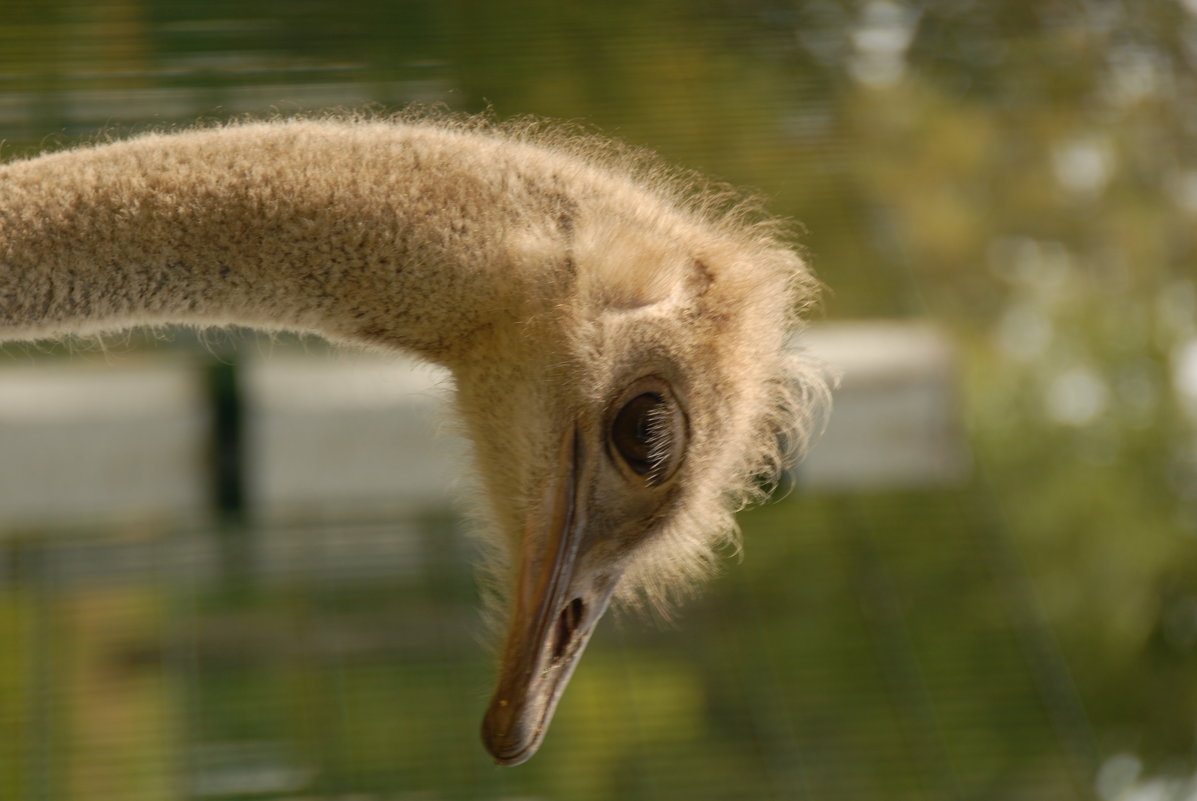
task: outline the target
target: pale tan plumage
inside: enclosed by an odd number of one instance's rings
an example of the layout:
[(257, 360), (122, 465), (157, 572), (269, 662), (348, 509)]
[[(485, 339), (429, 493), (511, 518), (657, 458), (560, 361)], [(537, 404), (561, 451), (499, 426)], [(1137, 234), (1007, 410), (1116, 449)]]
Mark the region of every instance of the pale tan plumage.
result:
[(332, 340), (406, 350), (446, 366), (454, 375), (458, 413), (472, 440), (493, 534), (495, 561), (487, 566), (508, 615), (501, 678), (483, 728), (487, 746), (500, 762), (514, 765), (532, 755), (608, 597), (659, 605), (709, 571), (716, 548), (734, 539), (733, 511), (758, 495), (759, 477), (777, 469), (784, 440), (800, 447), (825, 391), (817, 375), (794, 360), (785, 347), (798, 313), (811, 302), (815, 285), (799, 256), (757, 209), (605, 141), (536, 125), (491, 126), (475, 119), (411, 119), (274, 121), (157, 135), (54, 154), (0, 167), (0, 341), (92, 334), (143, 324), (243, 325), (318, 333)]

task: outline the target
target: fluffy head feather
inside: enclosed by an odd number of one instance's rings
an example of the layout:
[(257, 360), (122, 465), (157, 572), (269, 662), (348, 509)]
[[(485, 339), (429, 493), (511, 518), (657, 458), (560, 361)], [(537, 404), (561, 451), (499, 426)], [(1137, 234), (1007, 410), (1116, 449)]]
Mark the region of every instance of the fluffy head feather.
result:
[[(629, 381), (647, 372), (665, 372), (684, 402), (688, 421), (687, 451), (670, 502), (653, 517), (651, 534), (636, 542), (614, 597), (627, 606), (647, 605), (662, 613), (710, 572), (720, 549), (739, 540), (733, 513), (764, 496), (784, 463), (802, 451), (829, 397), (819, 368), (786, 345), (817, 296), (817, 284), (781, 221), (765, 216), (756, 199), (710, 183), (697, 174), (667, 167), (650, 155), (601, 138), (530, 122), (481, 127), (471, 118), (468, 132), (518, 144), (520, 161), (529, 173), (552, 177), (545, 192), (558, 202), (552, 225), (522, 230), (512, 245), (518, 263), (558, 266), (518, 325), (516, 341), (507, 341), (483, 357), (483, 366), (462, 383), (486, 386), (461, 393), (461, 409), (476, 446), (489, 498), (510, 498), (489, 532), (518, 532), (536, 498), (525, 493), (543, 483), (543, 477), (515, 474), (534, 469), (538, 460), (522, 454), (544, 453), (549, 444), (537, 441), (535, 421), (559, 417), (563, 408), (609, 409)], [(498, 554), (488, 570), (499, 577), (499, 608), (510, 609), (502, 591), (510, 585), (509, 556), (515, 544), (509, 538), (496, 542)]]

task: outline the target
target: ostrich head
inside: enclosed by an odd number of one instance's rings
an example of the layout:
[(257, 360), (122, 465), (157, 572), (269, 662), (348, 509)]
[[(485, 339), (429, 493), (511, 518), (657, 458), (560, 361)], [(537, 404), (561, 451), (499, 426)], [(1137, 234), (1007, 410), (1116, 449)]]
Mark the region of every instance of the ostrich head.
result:
[(735, 540), (734, 510), (760, 493), (763, 477), (775, 473), (788, 444), (801, 445), (823, 385), (785, 349), (796, 314), (813, 296), (813, 283), (795, 251), (781, 243), (769, 225), (746, 223), (743, 211), (716, 213), (693, 205), (685, 212), (672, 211), (632, 186), (615, 185), (569, 212), (541, 242), (534, 233), (516, 245), (517, 258), (547, 258), (569, 240), (554, 280), (534, 291), (521, 288), (512, 325), (489, 330), (471, 362), (456, 367), (459, 408), (472, 439), (496, 533), (495, 608), (507, 612), (499, 679), (483, 723), (483, 742), (500, 764), (518, 764), (534, 754), (593, 629), (611, 600), (662, 608), (710, 570), (717, 547)]
[(0, 339), (27, 339), (168, 322), (314, 331), (334, 339), (408, 350), (451, 368), (491, 519), (493, 609), (506, 611), (499, 681), (483, 724), (484, 743), (501, 764), (518, 764), (533, 755), (595, 625), (612, 599), (661, 607), (708, 572), (718, 546), (735, 540), (734, 510), (760, 493), (761, 478), (777, 469), (785, 443), (800, 447), (824, 389), (816, 373), (793, 362), (785, 344), (798, 314), (814, 296), (814, 282), (794, 249), (753, 206), (599, 140), (531, 126), (500, 129), (472, 120), (284, 121), (161, 135), (54, 154), (0, 168)]

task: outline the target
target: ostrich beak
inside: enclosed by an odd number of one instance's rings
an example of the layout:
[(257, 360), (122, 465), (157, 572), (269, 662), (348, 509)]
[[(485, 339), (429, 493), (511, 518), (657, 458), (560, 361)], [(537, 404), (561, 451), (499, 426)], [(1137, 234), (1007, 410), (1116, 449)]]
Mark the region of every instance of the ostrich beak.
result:
[[(513, 766), (527, 761), (539, 748), (561, 696), (622, 573), (619, 568), (585, 566), (586, 545), (595, 539), (587, 518), (587, 475), (582, 442), (575, 428), (564, 437), (554, 481), (550, 485), (543, 514), (529, 524), (523, 542), (513, 616), (506, 641), (497, 687), (482, 723), (482, 737), (485, 747), (500, 765)], [(542, 526), (544, 537), (535, 535)]]

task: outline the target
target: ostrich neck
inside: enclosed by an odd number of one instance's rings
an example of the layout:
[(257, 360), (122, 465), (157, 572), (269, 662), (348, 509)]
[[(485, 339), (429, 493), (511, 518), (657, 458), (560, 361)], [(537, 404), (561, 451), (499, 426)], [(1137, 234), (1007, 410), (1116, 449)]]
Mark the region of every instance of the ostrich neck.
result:
[[(470, 357), (471, 345), (489, 329), (519, 314), (529, 286), (553, 285), (549, 272), (569, 268), (562, 239), (568, 228), (565, 194), (495, 142), (411, 126), (310, 124), (253, 126), (138, 139), (102, 147), (70, 151), (0, 167), (0, 341), (93, 334), (146, 324), (237, 325), (316, 332), (331, 339), (398, 347), (447, 365)], [(544, 258), (545, 244), (559, 244), (560, 257)], [(532, 241), (541, 258), (523, 255)]]

